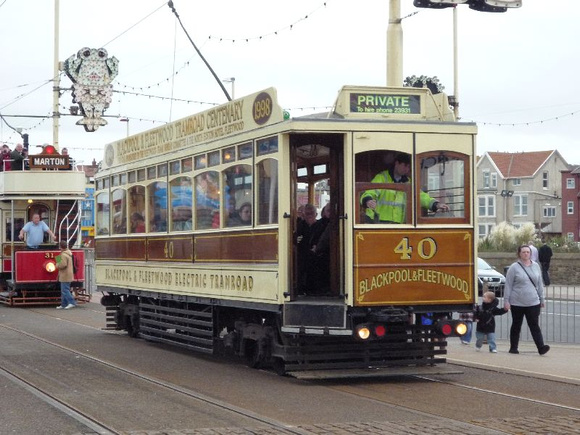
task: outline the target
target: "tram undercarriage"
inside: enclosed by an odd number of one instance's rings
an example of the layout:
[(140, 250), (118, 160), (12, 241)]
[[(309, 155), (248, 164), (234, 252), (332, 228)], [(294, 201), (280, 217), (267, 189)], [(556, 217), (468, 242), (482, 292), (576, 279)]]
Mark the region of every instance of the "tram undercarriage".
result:
[(271, 368), (280, 374), (309, 371), (324, 371), (338, 373), (345, 370), (357, 370), (373, 371), (403, 367), (431, 367), (446, 362), (445, 355), (447, 342), (436, 326), (410, 324), (408, 315), (402, 316), (405, 311), (398, 309), (391, 314), (370, 313), (361, 318), (360, 312), (354, 316), (358, 325), (383, 317), (389, 331), (380, 339), (365, 341), (357, 339), (350, 326), (339, 334), (332, 335), (328, 329), (321, 328), (319, 335), (307, 334), (304, 327), (294, 332), (283, 332), (281, 311), (268, 311), (249, 307), (245, 308), (133, 295), (110, 294), (103, 296), (101, 303), (107, 308), (107, 329), (127, 330), (130, 336), (143, 338), (147, 340), (175, 345), (206, 354), (234, 354), (245, 359), (249, 366)]

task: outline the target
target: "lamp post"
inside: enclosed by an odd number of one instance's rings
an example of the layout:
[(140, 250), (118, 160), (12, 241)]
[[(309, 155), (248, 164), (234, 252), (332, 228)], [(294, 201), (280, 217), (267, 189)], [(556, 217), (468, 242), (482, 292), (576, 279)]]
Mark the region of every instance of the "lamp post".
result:
[(124, 118), (120, 118), (120, 122), (125, 122), (126, 124), (126, 137), (129, 137), (129, 125), (130, 119), (126, 117)]
[(222, 82), (227, 83), (231, 83), (231, 98), (234, 99), (235, 99), (235, 77), (232, 77), (228, 78), (222, 79)]
[(507, 214), (508, 203), (507, 198), (511, 198), (513, 196), (514, 192), (513, 190), (504, 190), (506, 189), (502, 190), (500, 194), (504, 199), (503, 203), (504, 211), (504, 221), (507, 222), (507, 218), (508, 212)]

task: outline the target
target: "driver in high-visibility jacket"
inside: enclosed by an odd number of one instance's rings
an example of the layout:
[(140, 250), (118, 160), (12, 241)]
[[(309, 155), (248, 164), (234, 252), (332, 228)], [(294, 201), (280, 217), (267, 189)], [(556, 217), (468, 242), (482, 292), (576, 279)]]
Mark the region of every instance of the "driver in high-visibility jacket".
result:
[[(366, 191), (362, 194), (360, 202), (366, 209), (367, 223), (406, 223), (406, 193), (398, 190), (380, 189)], [(409, 154), (399, 152), (395, 158), (392, 169), (385, 170), (376, 175), (371, 181), (373, 183), (406, 183), (410, 182), (411, 158)], [(424, 192), (420, 192), (420, 199), (421, 207), (434, 212), (440, 211), (449, 211), (449, 206), (436, 200)]]

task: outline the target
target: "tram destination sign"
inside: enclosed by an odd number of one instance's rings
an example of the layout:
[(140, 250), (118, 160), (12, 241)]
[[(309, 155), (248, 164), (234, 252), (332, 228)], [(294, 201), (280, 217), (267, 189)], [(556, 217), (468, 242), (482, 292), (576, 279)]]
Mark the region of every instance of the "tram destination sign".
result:
[(44, 169), (69, 169), (69, 156), (65, 156), (56, 154), (40, 154), (29, 156), (29, 163), (30, 167), (35, 169), (39, 168)]
[(396, 114), (421, 114), (421, 96), (416, 94), (415, 95), (374, 93), (350, 93), (350, 113), (357, 113)]

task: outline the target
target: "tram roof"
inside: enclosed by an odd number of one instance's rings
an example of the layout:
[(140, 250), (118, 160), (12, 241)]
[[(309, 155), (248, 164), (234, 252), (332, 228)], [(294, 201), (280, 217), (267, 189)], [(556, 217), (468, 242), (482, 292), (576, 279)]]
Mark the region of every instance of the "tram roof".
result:
[[(190, 116), (109, 144), (105, 148), (105, 154), (102, 164), (103, 170), (182, 150), (239, 134), (246, 133), (290, 120), (290, 116), (278, 103), (276, 88), (269, 88)], [(341, 121), (418, 123), (456, 123), (446, 95), (442, 93), (433, 95), (428, 88), (396, 87), (344, 86), (339, 92), (332, 111), (291, 118), (292, 121), (324, 120)]]

